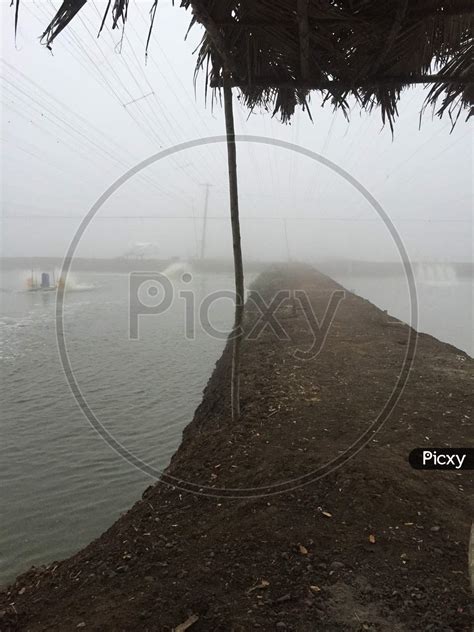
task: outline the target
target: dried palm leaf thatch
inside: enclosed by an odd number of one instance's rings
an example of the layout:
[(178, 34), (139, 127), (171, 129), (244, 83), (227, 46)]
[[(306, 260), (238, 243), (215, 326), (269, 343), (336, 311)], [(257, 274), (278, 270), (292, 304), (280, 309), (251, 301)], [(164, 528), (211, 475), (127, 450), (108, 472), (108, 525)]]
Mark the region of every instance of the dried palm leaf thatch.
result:
[[(333, 106), (348, 112), (348, 98), (353, 96), (363, 109), (380, 108), (383, 120), (393, 126), (401, 91), (411, 84), (431, 84), (425, 104), (438, 107), (438, 115), (448, 112), (454, 122), (465, 108), (471, 116), (474, 102), (473, 41), (474, 5), (470, 0), (306, 0), (181, 0), (181, 6), (193, 12), (192, 24), (201, 23), (205, 29), (198, 55), (197, 70), (204, 69), (209, 87), (221, 88), (225, 69), (229, 71), (232, 84), (241, 90), (243, 101), (250, 109), (262, 105), (287, 122), (299, 105), (306, 109), (311, 90), (320, 91)], [(43, 34), (43, 40), (48, 47), (88, 0), (63, 0), (61, 7)], [(126, 23), (129, 0), (108, 0), (102, 26), (110, 11), (113, 29)], [(150, 0), (151, 31), (158, 0)], [(20, 0), (13, 0), (17, 13)]]

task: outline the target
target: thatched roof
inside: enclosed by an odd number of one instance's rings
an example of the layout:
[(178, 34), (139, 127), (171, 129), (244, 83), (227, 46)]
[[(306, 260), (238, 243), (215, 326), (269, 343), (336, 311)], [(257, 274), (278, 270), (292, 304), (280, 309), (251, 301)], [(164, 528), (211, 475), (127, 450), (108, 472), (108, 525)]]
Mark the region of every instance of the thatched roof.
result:
[[(196, 66), (205, 69), (210, 87), (221, 87), (225, 71), (233, 85), (240, 87), (244, 102), (250, 108), (262, 105), (280, 114), (283, 120), (289, 120), (298, 104), (307, 106), (309, 93), (318, 90), (337, 107), (347, 110), (350, 95), (365, 109), (380, 106), (383, 119), (392, 125), (401, 91), (411, 84), (430, 84), (426, 104), (437, 106), (440, 115), (448, 111), (454, 121), (464, 108), (471, 114), (474, 102), (473, 50), (474, 3), (469, 0), (183, 0), (180, 5), (193, 11), (192, 23), (200, 22), (205, 28)], [(48, 46), (88, 0), (65, 0), (43, 35)], [(104, 21), (110, 10), (113, 27), (126, 22), (129, 0), (109, 0)], [(158, 0), (150, 0), (152, 25)]]

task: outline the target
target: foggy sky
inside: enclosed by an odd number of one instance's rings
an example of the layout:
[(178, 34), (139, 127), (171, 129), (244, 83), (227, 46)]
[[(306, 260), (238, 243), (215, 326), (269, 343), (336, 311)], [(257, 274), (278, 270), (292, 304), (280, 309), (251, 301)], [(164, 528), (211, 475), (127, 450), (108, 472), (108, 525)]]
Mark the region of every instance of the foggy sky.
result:
[[(12, 9), (2, 2), (2, 255), (7, 256), (63, 256), (81, 219), (111, 183), (139, 161), (179, 142), (225, 133), (221, 103), (204, 102), (204, 75), (199, 75), (194, 93), (195, 50), (202, 32), (197, 25), (184, 40), (191, 14), (168, 2), (160, 1), (147, 65), (144, 54), (150, 3), (132, 1), (121, 54), (117, 51), (121, 34), (104, 30), (98, 41), (96, 35), (105, 3), (91, 1), (55, 43), (52, 54), (37, 41), (54, 10), (50, 2), (22, 0), (19, 35), (15, 47)], [(311, 99), (312, 124), (304, 111), (298, 111), (290, 125), (283, 125), (268, 112), (248, 112), (235, 100), (236, 132), (286, 140), (319, 152), (350, 173), (374, 195), (393, 221), (412, 260), (470, 260), (472, 256), (472, 138), (469, 124), (460, 119), (452, 134), (449, 118), (440, 120), (427, 111), (419, 130), (419, 113), (424, 96), (421, 86), (404, 92), (393, 140), (389, 127), (383, 128), (379, 111), (362, 115), (354, 103), (349, 123), (314, 94)], [(356, 190), (325, 167), (295, 153), (270, 146), (241, 144), (237, 147), (244, 255), (249, 258), (278, 259), (286, 256), (285, 219), (291, 257), (310, 260), (328, 257), (347, 257), (376, 260), (398, 260), (398, 253), (385, 226)], [(119, 256), (136, 242), (152, 242), (163, 256), (194, 257), (199, 250), (206, 182), (210, 184), (207, 253), (211, 257), (231, 254), (225, 146), (212, 145), (186, 151), (148, 167), (141, 177), (132, 178), (107, 202), (89, 226), (81, 242), (78, 255), (92, 257)]]

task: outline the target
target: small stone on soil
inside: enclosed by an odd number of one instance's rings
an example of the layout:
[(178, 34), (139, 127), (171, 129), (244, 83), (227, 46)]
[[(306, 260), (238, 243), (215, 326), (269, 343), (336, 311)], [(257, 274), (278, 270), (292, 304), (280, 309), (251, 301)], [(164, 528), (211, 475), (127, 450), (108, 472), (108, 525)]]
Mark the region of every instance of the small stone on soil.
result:
[(344, 568), (344, 563), (343, 563), (339, 561), (334, 561), (330, 564), (330, 568), (333, 570), (338, 570)]

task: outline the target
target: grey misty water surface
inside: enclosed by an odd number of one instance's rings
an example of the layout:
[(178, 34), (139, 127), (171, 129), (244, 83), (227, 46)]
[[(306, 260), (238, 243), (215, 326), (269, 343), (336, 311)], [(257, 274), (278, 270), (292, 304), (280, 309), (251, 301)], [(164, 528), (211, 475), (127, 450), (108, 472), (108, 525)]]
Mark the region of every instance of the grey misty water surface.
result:
[[(7, 581), (32, 564), (40, 564), (64, 557), (96, 537), (136, 500), (151, 480), (125, 463), (103, 442), (89, 425), (74, 400), (62, 371), (55, 336), (55, 293), (41, 294), (18, 292), (26, 273), (4, 273), (2, 288), (1, 348), (2, 360), (1, 427), (2, 517), (0, 531), (1, 582)], [(169, 311), (159, 316), (148, 316), (140, 319), (140, 340), (134, 341), (128, 338), (128, 275), (81, 274), (72, 291), (65, 293), (65, 328), (68, 351), (81, 390), (100, 420), (115, 437), (138, 456), (159, 468), (165, 468), (179, 443), (183, 427), (189, 422), (201, 398), (202, 391), (223, 348), (224, 342), (209, 336), (197, 326), (195, 340), (184, 337), (184, 302), (176, 297)], [(221, 288), (232, 289), (232, 277), (194, 278), (192, 284), (175, 284), (175, 290), (193, 288), (198, 297)], [(229, 331), (233, 316), (231, 301), (219, 300), (211, 310), (211, 321), (217, 329)]]

